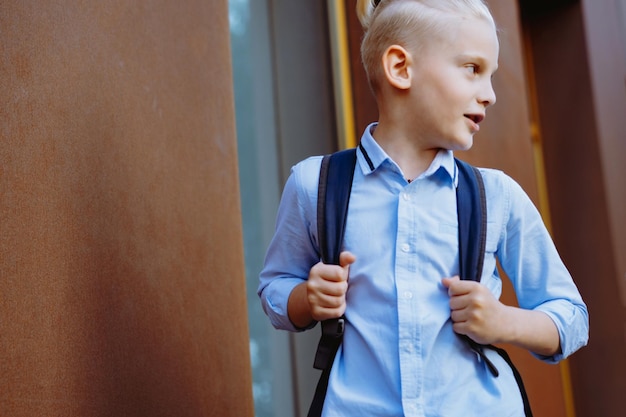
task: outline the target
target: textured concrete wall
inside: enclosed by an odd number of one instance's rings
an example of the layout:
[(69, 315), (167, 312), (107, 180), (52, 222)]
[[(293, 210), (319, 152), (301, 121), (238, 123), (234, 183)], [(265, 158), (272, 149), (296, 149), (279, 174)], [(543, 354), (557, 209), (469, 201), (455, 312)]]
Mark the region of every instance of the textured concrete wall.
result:
[(185, 2), (112, 0), (94, 2), (9, 0), (0, 3), (0, 416), (253, 416), (250, 378), (229, 43), (227, 0)]

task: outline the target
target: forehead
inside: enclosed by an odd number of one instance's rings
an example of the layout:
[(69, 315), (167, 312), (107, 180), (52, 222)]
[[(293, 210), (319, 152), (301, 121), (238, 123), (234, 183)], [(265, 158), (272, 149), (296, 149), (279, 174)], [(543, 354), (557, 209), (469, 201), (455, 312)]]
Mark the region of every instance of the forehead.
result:
[(441, 18), (440, 24), (436, 25), (427, 35), (428, 39), (423, 39), (420, 43), (424, 47), (424, 51), (440, 53), (451, 55), (476, 55), (486, 60), (493, 61), (493, 65), (497, 65), (499, 50), (499, 43), (496, 29), (493, 23), (486, 19), (478, 17), (446, 16)]

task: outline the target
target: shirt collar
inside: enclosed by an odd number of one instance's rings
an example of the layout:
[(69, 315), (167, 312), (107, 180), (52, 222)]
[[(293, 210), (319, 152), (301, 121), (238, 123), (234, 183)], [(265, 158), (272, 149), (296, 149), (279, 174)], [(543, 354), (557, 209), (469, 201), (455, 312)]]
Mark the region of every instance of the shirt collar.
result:
[[(359, 152), (358, 164), (365, 176), (376, 170), (387, 160), (391, 161), (391, 159), (372, 136), (372, 132), (378, 124), (376, 122), (370, 124), (365, 130), (361, 138), (359, 145)], [(441, 170), (447, 173), (448, 177), (456, 188), (458, 182), (456, 165), (452, 151), (441, 149), (436, 155), (428, 169), (418, 177), (421, 178), (430, 176)]]

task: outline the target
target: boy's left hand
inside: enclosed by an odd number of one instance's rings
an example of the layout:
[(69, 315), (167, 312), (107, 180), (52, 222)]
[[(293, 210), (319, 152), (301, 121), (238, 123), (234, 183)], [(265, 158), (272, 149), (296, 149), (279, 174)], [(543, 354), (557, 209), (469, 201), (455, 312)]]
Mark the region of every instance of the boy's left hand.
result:
[(453, 328), (456, 333), (466, 335), (479, 344), (489, 344), (501, 342), (507, 329), (506, 318), (507, 306), (498, 301), (488, 288), (478, 282), (462, 280), (457, 276), (450, 278), (443, 278), (442, 283), (447, 288), (450, 299), (451, 318), (453, 322)]
[(551, 356), (560, 351), (560, 339), (557, 327), (552, 319), (545, 313), (541, 311), (528, 310), (503, 304), (494, 296), (488, 288), (475, 281), (465, 281), (456, 276), (451, 278), (443, 278), (442, 283), (447, 290), (450, 297), (449, 302), (454, 331), (459, 334), (466, 335), (479, 344), (509, 343), (543, 356)]

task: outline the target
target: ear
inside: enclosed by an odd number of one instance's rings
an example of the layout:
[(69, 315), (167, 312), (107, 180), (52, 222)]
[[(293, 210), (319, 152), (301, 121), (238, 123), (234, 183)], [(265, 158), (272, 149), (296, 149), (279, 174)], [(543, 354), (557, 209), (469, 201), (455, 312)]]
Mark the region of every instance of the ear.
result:
[(398, 45), (392, 45), (387, 48), (382, 57), (382, 63), (386, 79), (393, 87), (404, 90), (410, 88), (412, 79), (411, 64), (412, 66), (412, 56), (406, 49)]

